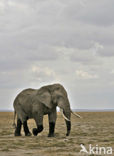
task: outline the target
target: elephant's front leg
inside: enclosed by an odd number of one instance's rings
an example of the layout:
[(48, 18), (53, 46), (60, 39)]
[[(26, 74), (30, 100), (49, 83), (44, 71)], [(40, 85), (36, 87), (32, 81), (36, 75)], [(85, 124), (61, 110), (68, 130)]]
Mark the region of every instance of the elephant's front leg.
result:
[(33, 130), (32, 131), (34, 136), (35, 136), (39, 135), (37, 134), (43, 131), (43, 114), (36, 114), (34, 118), (37, 126), (37, 128), (33, 128)]
[(49, 124), (49, 132), (48, 137), (54, 137), (54, 133), (56, 120), (57, 116), (56, 108), (54, 108), (52, 112), (48, 114)]

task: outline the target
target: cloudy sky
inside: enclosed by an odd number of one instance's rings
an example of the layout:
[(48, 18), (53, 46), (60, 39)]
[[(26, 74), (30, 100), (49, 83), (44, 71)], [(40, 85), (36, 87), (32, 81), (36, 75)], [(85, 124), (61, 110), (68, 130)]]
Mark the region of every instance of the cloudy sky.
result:
[(13, 110), (13, 101), (18, 92), (26, 88), (38, 88), (44, 85), (52, 83), (62, 83), (68, 92), (68, 93), (72, 108), (83, 109), (114, 109), (114, 0), (6, 0), (0, 0), (0, 109), (6, 109)]

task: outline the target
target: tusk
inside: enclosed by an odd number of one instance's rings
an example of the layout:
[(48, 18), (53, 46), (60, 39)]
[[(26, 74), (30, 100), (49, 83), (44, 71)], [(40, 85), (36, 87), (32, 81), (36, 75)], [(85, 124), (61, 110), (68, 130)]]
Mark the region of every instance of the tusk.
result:
[(60, 111), (62, 114), (64, 119), (68, 121), (70, 121), (64, 114), (62, 109), (60, 109)]
[(81, 116), (76, 113), (75, 113), (71, 111), (72, 114), (79, 118), (83, 118)]

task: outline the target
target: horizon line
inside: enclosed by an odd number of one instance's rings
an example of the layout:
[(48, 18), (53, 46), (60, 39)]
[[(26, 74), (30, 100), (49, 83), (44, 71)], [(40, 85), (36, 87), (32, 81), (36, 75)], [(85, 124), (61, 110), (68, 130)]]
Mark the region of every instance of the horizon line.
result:
[[(72, 107), (72, 111), (81, 112), (101, 112), (99, 111), (103, 112), (110, 111), (108, 112), (113, 112), (114, 110), (114, 109), (95, 109), (97, 108), (93, 109), (78, 109), (74, 108), (74, 110)], [(9, 109), (0, 109), (0, 112), (13, 112), (15, 110)]]

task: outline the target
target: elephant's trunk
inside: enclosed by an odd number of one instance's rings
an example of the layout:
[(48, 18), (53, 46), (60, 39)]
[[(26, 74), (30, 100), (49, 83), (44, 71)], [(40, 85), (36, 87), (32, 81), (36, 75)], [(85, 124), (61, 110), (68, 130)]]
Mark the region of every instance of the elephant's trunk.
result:
[(60, 111), (62, 114), (64, 119), (68, 121), (70, 121), (70, 119), (69, 119), (64, 115), (63, 110), (64, 109), (60, 109)]
[(71, 120), (70, 122), (71, 115), (71, 111), (69, 101), (67, 97), (63, 98), (60, 98), (58, 101), (58, 107), (60, 107), (60, 111), (62, 108), (62, 113), (65, 120), (66, 124), (67, 131), (66, 136), (69, 136), (71, 128)]
[(69, 136), (71, 129), (71, 120), (70, 119), (71, 115), (71, 111), (69, 110), (64, 110), (63, 113), (68, 120), (65, 119), (67, 131), (66, 136)]
[(62, 109), (60, 109), (61, 112), (64, 118), (66, 123), (67, 131), (66, 136), (69, 136), (71, 128), (71, 123), (70, 119), (71, 113), (70, 111), (65, 111)]
[(66, 121), (66, 123), (67, 131), (66, 136), (69, 136), (71, 128), (71, 121), (64, 120)]

